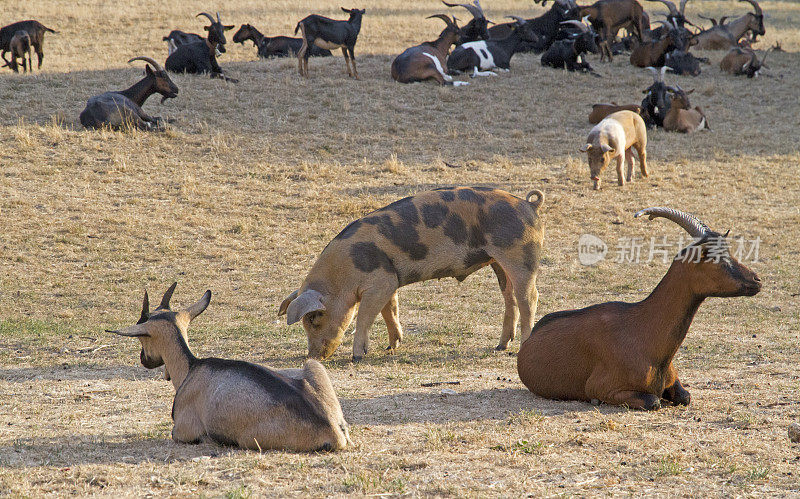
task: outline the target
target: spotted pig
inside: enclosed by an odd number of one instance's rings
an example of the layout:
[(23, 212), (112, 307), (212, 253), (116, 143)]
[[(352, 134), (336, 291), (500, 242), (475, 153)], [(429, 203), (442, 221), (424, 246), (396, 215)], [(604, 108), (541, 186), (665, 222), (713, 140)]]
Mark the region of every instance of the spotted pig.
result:
[(536, 280), (543, 238), (543, 227), (537, 211), (545, 198), (540, 190), (532, 190), (524, 200), (498, 189), (479, 187), (457, 187), (439, 189), (404, 198), (351, 223), (326, 246), (298, 290), (289, 295), (280, 306), (279, 315), (286, 314), (288, 325), (302, 320), (309, 341), (309, 357), (328, 358), (341, 343), (345, 332), (358, 310), (353, 348), (353, 360), (360, 360), (368, 351), (368, 332), (379, 312), (386, 322), (389, 338), (388, 349), (393, 351), (402, 340), (397, 291), (399, 287), (426, 280), (453, 277), (461, 281), (480, 268), (491, 265), (496, 274), (505, 303), (503, 330), (497, 350), (505, 349), (514, 337), (518, 319), (521, 323), (523, 342), (530, 333), (538, 299)]

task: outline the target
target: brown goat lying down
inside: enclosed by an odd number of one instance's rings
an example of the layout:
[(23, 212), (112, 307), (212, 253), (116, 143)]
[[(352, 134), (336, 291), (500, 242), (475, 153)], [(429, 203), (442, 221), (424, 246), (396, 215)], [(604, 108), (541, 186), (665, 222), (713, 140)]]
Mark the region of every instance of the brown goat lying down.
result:
[(172, 438), (178, 442), (197, 443), (207, 438), (224, 445), (233, 445), (254, 450), (281, 449), (300, 451), (340, 450), (350, 442), (348, 428), (326, 370), (316, 360), (308, 360), (302, 369), (274, 370), (247, 362), (214, 358), (195, 358), (186, 342), (188, 324), (208, 306), (212, 294), (208, 290), (196, 304), (175, 313), (168, 307), (176, 282), (166, 292), (159, 307), (151, 313), (146, 291), (141, 316), (137, 324), (118, 331), (109, 331), (120, 335), (140, 338), (142, 346), (141, 361), (146, 368), (155, 368), (165, 364), (165, 377), (171, 380), (176, 390), (172, 412), (174, 423)]
[(581, 309), (551, 313), (539, 320), (527, 341), (521, 346), (518, 356), (518, 371), (521, 381), (534, 393), (546, 398), (564, 400), (602, 401), (611, 404), (649, 410), (660, 408), (662, 398), (670, 403), (689, 405), (690, 394), (681, 384), (672, 360), (687, 333), (697, 309), (707, 297), (753, 296), (761, 290), (761, 282), (754, 272), (737, 261), (730, 255), (725, 236), (711, 230), (694, 216), (667, 208), (648, 208), (635, 214), (668, 218), (684, 228), (696, 240), (674, 258), (668, 272), (650, 295), (639, 303), (609, 302)]

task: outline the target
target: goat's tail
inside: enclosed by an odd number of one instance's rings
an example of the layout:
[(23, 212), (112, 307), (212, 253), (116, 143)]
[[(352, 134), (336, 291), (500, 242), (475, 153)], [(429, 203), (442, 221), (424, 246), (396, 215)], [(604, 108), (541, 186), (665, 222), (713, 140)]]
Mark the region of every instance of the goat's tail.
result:
[(302, 22), (301, 20), (296, 26), (294, 32), (295, 36), (297, 34), (298, 30), (302, 29), (301, 28)]
[[(544, 196), (543, 192), (537, 189), (533, 189), (525, 197), (526, 201), (530, 203), (535, 211), (539, 209), (544, 200)], [(535, 196), (538, 198), (534, 201), (531, 201), (531, 196)]]
[(47, 27), (40, 23), (41, 28), (45, 30), (46, 31), (53, 33), (58, 33), (58, 31), (52, 29)]

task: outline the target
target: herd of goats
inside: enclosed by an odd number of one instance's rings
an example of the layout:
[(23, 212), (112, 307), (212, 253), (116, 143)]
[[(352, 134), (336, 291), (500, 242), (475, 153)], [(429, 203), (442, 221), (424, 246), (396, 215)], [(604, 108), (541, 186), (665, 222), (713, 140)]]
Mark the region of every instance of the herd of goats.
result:
[[(727, 238), (688, 213), (662, 207), (646, 208), (633, 216), (670, 219), (694, 239), (673, 260), (666, 274), (648, 297), (637, 303), (610, 302), (547, 314), (534, 324), (538, 301), (536, 283), (544, 233), (540, 211), (545, 195), (536, 189), (523, 198), (489, 187), (449, 187), (424, 192), (398, 200), (347, 225), (324, 249), (299, 287), (280, 304), (278, 314), (286, 316), (287, 324), (301, 323), (307, 334), (309, 358), (302, 369), (273, 370), (250, 362), (194, 357), (188, 345), (188, 324), (210, 305), (211, 290), (192, 306), (175, 311), (169, 306), (176, 283), (167, 290), (157, 308), (151, 310), (146, 290), (138, 323), (112, 332), (141, 340), (141, 364), (150, 369), (161, 367), (175, 389), (172, 438), (180, 442), (212, 441), (251, 449), (338, 450), (351, 444), (347, 422), (326, 370), (317, 360), (332, 356), (354, 319), (353, 361), (359, 361), (368, 353), (369, 331), (379, 313), (385, 320), (392, 353), (404, 337), (399, 318), (398, 288), (412, 283), (450, 277), (462, 281), (475, 271), (490, 265), (496, 275), (505, 306), (498, 351), (506, 349), (520, 327), (521, 341), (517, 362), (520, 379), (534, 394), (551, 399), (622, 405), (633, 409), (654, 410), (665, 404), (687, 405), (691, 400), (672, 362), (700, 305), (708, 297), (754, 296), (762, 289), (759, 277), (732, 256)], [(749, 46), (765, 33), (760, 6), (749, 0), (755, 10), (731, 21), (713, 19), (713, 28), (692, 32), (684, 13), (687, 0), (678, 8), (669, 0), (658, 0), (670, 9), (660, 27), (651, 30), (648, 16), (636, 0), (601, 0), (585, 8), (569, 0), (557, 0), (544, 16), (491, 26), (477, 0), (472, 4), (446, 4), (466, 8), (474, 18), (460, 28), (454, 16), (435, 15), (447, 24), (438, 39), (407, 49), (392, 62), (392, 78), (403, 83), (428, 80), (455, 85), (452, 74), (487, 75), (498, 69), (507, 71), (512, 55), (523, 50), (542, 53), (542, 65), (593, 72), (584, 58), (587, 52), (599, 53), (604, 60), (629, 50), (632, 64), (651, 68), (655, 80), (641, 106), (595, 105), (589, 119), (595, 125), (581, 150), (586, 152), (595, 189), (600, 188), (600, 173), (615, 160), (619, 185), (633, 178), (633, 150), (637, 153), (642, 175), (646, 176), (647, 127), (690, 132), (708, 125), (700, 109), (690, 108), (687, 91), (664, 84), (665, 71), (697, 74), (689, 48), (729, 49), (721, 67), (735, 74), (755, 75), (763, 63)], [(235, 27), (223, 25), (220, 16), (202, 13), (210, 22), (206, 37), (175, 31), (165, 37), (170, 51), (164, 67), (149, 57), (134, 57), (147, 63), (145, 78), (126, 90), (93, 96), (79, 118), (85, 127), (133, 125), (146, 130), (162, 126), (161, 119), (147, 116), (140, 107), (152, 93), (174, 98), (179, 91), (165, 71), (209, 74), (232, 82), (215, 60), (225, 49), (225, 32)], [(297, 55), (300, 75), (307, 76), (309, 56), (325, 56), (340, 47), (350, 76), (358, 78), (354, 49), (365, 10), (345, 10), (350, 18), (343, 22), (311, 14), (296, 25), (301, 38), (267, 37), (245, 23), (234, 36), (234, 42), (253, 41), (262, 57)], [(2, 57), (10, 50), (12, 70), (21, 54), (29, 53), (23, 68), (31, 69), (31, 46), (41, 59), (45, 26), (35, 21), (24, 21), (0, 29)], [(630, 35), (617, 41), (622, 28)]]

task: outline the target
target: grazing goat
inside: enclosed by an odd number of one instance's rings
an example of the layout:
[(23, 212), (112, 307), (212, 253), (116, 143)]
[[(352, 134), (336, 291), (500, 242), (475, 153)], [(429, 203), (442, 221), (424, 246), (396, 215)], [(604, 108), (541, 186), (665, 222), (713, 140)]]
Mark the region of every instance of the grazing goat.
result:
[(749, 3), (753, 6), (754, 12), (746, 14), (725, 24), (724, 18), (710, 28), (695, 35), (697, 42), (696, 48), (699, 50), (726, 50), (737, 45), (738, 42), (749, 30), (756, 36), (765, 34), (764, 18), (762, 10), (758, 3), (754, 0), (738, 0)]
[[(551, 46), (562, 27), (562, 21), (578, 20), (579, 9), (573, 0), (555, 0), (551, 8), (546, 13), (539, 17), (526, 20), (524, 27), (526, 39), (532, 39), (539, 40), (534, 43), (523, 44), (520, 52), (531, 51), (541, 54)], [(488, 30), (491, 39), (504, 39), (511, 33), (512, 27), (516, 25), (517, 21), (495, 25)], [(544, 4), (547, 0), (534, 0)]]
[[(647, 177), (646, 153), (647, 137), (645, 124), (639, 114), (625, 109), (611, 114), (594, 126), (590, 132), (585, 145), (581, 147), (579, 151), (587, 153), (591, 179), (594, 183), (593, 188), (597, 191), (600, 187), (601, 181), (600, 176), (612, 159), (616, 159), (616, 167), (619, 185), (623, 186), (626, 179), (630, 183), (633, 179), (633, 149), (637, 151), (642, 176)], [(623, 177), (623, 164), (626, 160), (628, 164), (626, 178)]]
[[(243, 24), (233, 37), (233, 42), (243, 44), (246, 40), (251, 40), (257, 48), (257, 55), (262, 58), (277, 57), (295, 57), (302, 45), (303, 41), (301, 38), (294, 38), (285, 36), (267, 37), (262, 34), (254, 27), (248, 24)], [(311, 46), (311, 57), (322, 57), (333, 56), (330, 50), (322, 49), (316, 46)]]
[(30, 36), (30, 44), (37, 53), (38, 65), (38, 69), (41, 69), (44, 56), (43, 47), (44, 36), (45, 32), (57, 33), (57, 31), (47, 27), (35, 20), (27, 20), (13, 23), (4, 27), (0, 28), (0, 55), (8, 67), (12, 64), (5, 58), (5, 54), (11, 50), (11, 40), (18, 31), (24, 31)]
[(161, 39), (167, 42), (168, 46), (168, 55), (170, 55), (176, 50), (178, 46), (189, 44), (189, 43), (200, 42), (205, 39), (201, 36), (193, 33), (189, 33), (179, 30), (173, 30), (166, 36)]
[(699, 59), (689, 52), (682, 50), (676, 49), (666, 54), (664, 61), (664, 65), (670, 69), (672, 73), (682, 75), (699, 76), (701, 73), (700, 59)]
[(311, 54), (310, 47), (315, 45), (320, 48), (330, 50), (341, 48), (346, 63), (348, 76), (359, 79), (354, 52), (354, 48), (360, 31), (364, 9), (346, 9), (342, 7), (342, 11), (349, 14), (349, 19), (345, 21), (335, 20), (317, 15), (309, 15), (297, 24), (294, 33), (301, 31), (303, 42), (297, 55), (300, 75), (308, 78), (308, 59)]
[(487, 28), (489, 21), (487, 20), (478, 0), (474, 0), (472, 4), (452, 4), (442, 0), (445, 5), (449, 7), (462, 7), (469, 11), (473, 18), (467, 24), (460, 28), (458, 38), (456, 44), (460, 45), (464, 43), (490, 39)]
[(578, 27), (581, 31), (570, 39), (560, 40), (553, 43), (541, 57), (541, 62), (542, 66), (547, 66), (559, 69), (566, 69), (569, 71), (586, 71), (596, 76), (600, 76), (592, 68), (583, 58), (583, 54), (588, 53), (598, 53), (598, 47), (596, 41), (596, 33), (589, 27), (578, 21), (565, 21), (561, 23)]
[(467, 42), (457, 46), (447, 60), (447, 67), (450, 74), (472, 71), (471, 77), (496, 75), (492, 70), (497, 69), (504, 71), (510, 71), (510, 61), (514, 54), (520, 51), (524, 43), (534, 42), (534, 39), (527, 38), (528, 33), (524, 28), (526, 20), (516, 17), (516, 25), (506, 39), (495, 39)]
[(645, 27), (643, 21), (644, 11), (641, 5), (635, 0), (600, 0), (591, 5), (580, 8), (580, 18), (588, 16), (589, 20), (600, 35), (601, 41), (601, 60), (606, 59), (612, 62), (613, 58), (610, 47), (614, 41), (619, 30), (625, 28), (633, 34), (641, 42), (645, 41), (643, 34)]
[(529, 338), (520, 348), (517, 363), (520, 379), (531, 392), (546, 398), (562, 400), (600, 401), (615, 405), (624, 405), (634, 409), (655, 410), (660, 408), (662, 399), (671, 404), (689, 405), (691, 396), (679, 380), (673, 359), (685, 337), (700, 305), (708, 297), (754, 296), (761, 290), (761, 281), (755, 273), (731, 256), (726, 236), (713, 231), (692, 215), (668, 208), (647, 208), (634, 216), (662, 217), (675, 222), (696, 240), (675, 257), (667, 273), (648, 297), (638, 303), (608, 302), (577, 310), (560, 311), (546, 315), (538, 321)]
[[(10, 67), (14, 72), (18, 72), (18, 66), (17, 59), (21, 59), (24, 72), (32, 71), (31, 39), (27, 32), (20, 30), (15, 33), (10, 42), (11, 60), (3, 65)], [(26, 53), (27, 55), (27, 63), (26, 60)]]
[(692, 108), (688, 97), (694, 90), (686, 92), (678, 85), (676, 90), (670, 98), (670, 107), (664, 118), (663, 126), (666, 131), (671, 131), (683, 133), (690, 133), (706, 129), (710, 129), (708, 122), (702, 110), (699, 106)]
[(180, 73), (203, 74), (210, 74), (210, 78), (219, 78), (236, 84), (238, 80), (227, 77), (223, 72), (216, 59), (217, 55), (225, 52), (226, 39), (223, 31), (232, 29), (234, 25), (223, 25), (218, 12), (216, 14), (216, 20), (208, 13), (203, 12), (196, 16), (206, 16), (212, 25), (203, 28), (208, 32), (208, 38), (178, 46), (173, 53), (168, 56), (165, 63), (165, 68), (170, 71)]
[(606, 103), (594, 104), (588, 118), (589, 124), (597, 124), (609, 115), (619, 111), (625, 110), (633, 112), (637, 114), (641, 114), (641, 107), (638, 105), (619, 105), (614, 102), (610, 103)]
[(664, 65), (659, 72), (656, 68), (651, 67), (647, 68), (651, 71), (653, 75), (654, 83), (644, 90), (645, 97), (641, 103), (642, 110), (641, 115), (648, 128), (659, 127), (663, 127), (663, 121), (670, 107), (670, 102), (668, 92), (674, 91), (675, 89), (666, 85), (664, 81), (664, 74), (670, 68)]
[(288, 325), (302, 320), (309, 342), (309, 357), (328, 358), (342, 341), (344, 333), (358, 310), (353, 348), (353, 360), (360, 360), (367, 353), (370, 328), (378, 313), (382, 314), (388, 330), (390, 352), (397, 348), (403, 336), (399, 320), (397, 288), (416, 282), (453, 276), (460, 281), (489, 264), (496, 273), (505, 304), (502, 334), (497, 349), (502, 351), (515, 336), (517, 321), (521, 322), (523, 341), (528, 335), (538, 303), (536, 280), (543, 239), (543, 225), (538, 212), (544, 197), (540, 191), (534, 189), (523, 200), (498, 189), (478, 187), (454, 187), (425, 192), (399, 200), (351, 223), (327, 245), (299, 288), (288, 296), (279, 307), (279, 315), (286, 314)]
[(142, 60), (149, 64), (145, 68), (145, 77), (141, 80), (126, 90), (107, 92), (90, 98), (87, 102), (86, 108), (80, 113), (80, 123), (87, 128), (99, 128), (105, 126), (117, 129), (125, 127), (135, 127), (142, 130), (163, 129), (164, 124), (162, 118), (149, 116), (142, 109), (143, 104), (152, 94), (157, 93), (162, 95), (162, 104), (166, 99), (177, 97), (178, 89), (161, 66), (154, 59), (147, 57), (134, 57), (127, 62)]
[(123, 336), (139, 338), (142, 346), (141, 361), (147, 369), (164, 365), (176, 390), (172, 411), (173, 425), (172, 438), (179, 443), (199, 443), (206, 438), (223, 445), (233, 445), (251, 450), (276, 449), (299, 451), (329, 451), (342, 449), (350, 443), (348, 426), (342, 414), (340, 405), (325, 368), (316, 360), (308, 360), (302, 371), (295, 369), (280, 371), (247, 362), (215, 358), (198, 358), (193, 355), (186, 341), (188, 325), (210, 304), (211, 292), (207, 290), (199, 301), (185, 309), (175, 312), (170, 309), (169, 302), (176, 284), (173, 284), (164, 296), (159, 307), (150, 313), (146, 291), (139, 323), (121, 330), (107, 331)]
[(451, 19), (443, 14), (437, 14), (428, 18), (440, 18), (446, 23), (446, 27), (440, 34), (437, 40), (421, 44), (407, 49), (395, 58), (391, 66), (391, 75), (394, 80), (401, 83), (408, 83), (433, 80), (442, 85), (451, 85), (458, 86), (467, 85), (469, 82), (454, 81), (452, 77), (444, 72), (447, 54), (459, 35), (459, 28), (454, 17)]
[(755, 51), (751, 49), (743, 49), (739, 47), (735, 47), (730, 50), (720, 62), (720, 69), (724, 72), (734, 75), (745, 75), (749, 78), (753, 78), (759, 76), (762, 67), (768, 69), (765, 63), (769, 50), (764, 53), (763, 58), (759, 61), (758, 57)]

